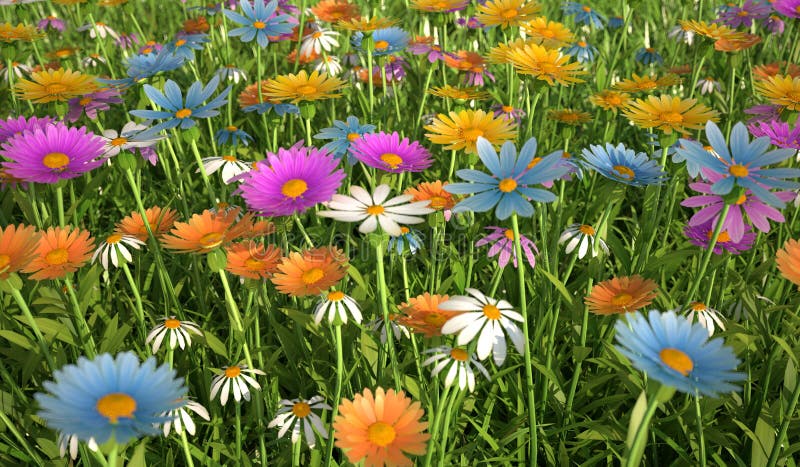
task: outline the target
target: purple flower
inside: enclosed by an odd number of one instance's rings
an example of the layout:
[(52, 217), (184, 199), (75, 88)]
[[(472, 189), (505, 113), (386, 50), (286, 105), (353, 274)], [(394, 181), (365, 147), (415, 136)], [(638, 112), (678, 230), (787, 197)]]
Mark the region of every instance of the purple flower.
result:
[(120, 33), (118, 38), (115, 39), (115, 44), (123, 49), (133, 48), (135, 45), (139, 44), (138, 36), (134, 33)]
[(338, 160), (326, 152), (312, 147), (304, 147), (300, 142), (288, 149), (280, 148), (277, 154), (268, 153), (266, 159), (256, 163), (253, 169), (241, 177), (242, 183), (239, 189), (249, 209), (260, 212), (264, 216), (286, 216), (303, 212), (319, 203), (329, 201), (340, 186), (345, 174), (341, 169), (337, 169)]
[(397, 132), (390, 134), (381, 132), (377, 133), (365, 134), (351, 143), (349, 150), (354, 157), (368, 166), (391, 173), (420, 172), (430, 167), (433, 161), (430, 152), (415, 141), (411, 143), (407, 137), (400, 140)]
[(775, 120), (769, 123), (761, 122), (750, 124), (748, 128), (751, 134), (755, 137), (760, 137), (764, 136), (769, 137), (772, 144), (778, 147), (796, 149), (800, 150), (800, 127), (790, 128), (789, 124), (778, 120)]
[(62, 32), (65, 30), (65, 22), (62, 20), (54, 16), (47, 16), (39, 21), (37, 24), (37, 28), (43, 31), (45, 31), (49, 28)]
[(60, 180), (74, 178), (98, 167), (104, 163), (105, 158), (101, 157), (104, 151), (104, 142), (101, 138), (87, 131), (86, 127), (76, 128), (68, 127), (62, 123), (55, 123), (13, 137), (3, 144), (0, 154), (9, 161), (2, 164), (8, 174), (26, 181), (41, 183), (55, 183)]
[(491, 109), (495, 118), (502, 116), (504, 120), (515, 120), (519, 124), (522, 118), (524, 118), (526, 114), (524, 110), (515, 108), (510, 105), (494, 104)]
[(4, 143), (13, 137), (26, 131), (31, 131), (43, 128), (48, 125), (54, 123), (54, 118), (48, 117), (38, 118), (34, 116), (27, 119), (23, 116), (18, 117), (10, 117), (5, 120), (0, 120), (0, 144)]
[[(518, 267), (516, 255), (514, 249), (513, 230), (495, 226), (489, 226), (484, 229), (492, 231), (489, 235), (479, 240), (475, 244), (476, 247), (492, 244), (487, 254), (489, 258), (499, 254), (498, 259), (498, 264), (502, 269), (507, 265), (510, 259), (513, 259), (513, 267)], [(520, 234), (520, 241), (523, 253), (531, 267), (534, 268), (536, 263), (534, 253), (538, 254), (538, 250), (533, 241)]]
[(475, 16), (472, 16), (468, 18), (461, 17), (456, 19), (455, 23), (459, 26), (468, 28), (469, 29), (477, 29), (485, 27)]
[(495, 79), (494, 75), (487, 70), (485, 69), (478, 72), (470, 70), (465, 75), (464, 84), (468, 86), (483, 86), (485, 83), (484, 79), (484, 75), (490, 79), (494, 83)]
[(767, 3), (762, 3), (758, 1), (748, 0), (740, 7), (735, 5), (726, 8), (718, 14), (718, 18), (713, 21), (715, 23), (722, 23), (736, 29), (740, 26), (750, 27), (754, 20), (762, 20), (767, 18), (772, 12), (772, 7)]
[(110, 104), (115, 104), (122, 103), (119, 90), (110, 88), (97, 91), (80, 97), (73, 98), (68, 101), (69, 109), (66, 118), (71, 122), (76, 122), (85, 111), (86, 116), (92, 120), (97, 119), (97, 111), (104, 111), (110, 109)]
[(800, 18), (800, 0), (775, 0), (772, 5), (775, 10), (781, 14), (790, 18)]
[(779, 16), (775, 15), (770, 15), (769, 17), (762, 21), (762, 26), (773, 34), (779, 35), (783, 33), (785, 28), (785, 23)]
[(405, 68), (408, 63), (404, 58), (394, 55), (386, 56), (385, 73), (388, 85), (389, 85), (388, 81), (394, 81), (396, 82), (401, 80), (406, 77), (406, 72)]
[[(745, 226), (745, 231), (742, 237), (739, 241), (734, 241), (730, 236), (728, 232), (724, 230), (721, 231), (713, 250), (714, 254), (720, 255), (724, 250), (736, 255), (751, 248), (756, 236), (749, 226)], [(713, 235), (715, 225), (712, 221), (704, 224), (695, 226), (687, 225), (683, 231), (690, 243), (707, 249), (709, 241)]]
[(754, 116), (746, 123), (751, 124), (761, 121), (769, 122), (780, 119), (780, 115), (781, 107), (770, 104), (760, 104), (744, 110), (744, 113)]
[(427, 60), (431, 63), (435, 63), (435, 62), (443, 59), (443, 52), (440, 45), (432, 43), (433, 38), (422, 37), (418, 37), (416, 41), (412, 41), (407, 48), (408, 51), (415, 55), (423, 55), (427, 54)]

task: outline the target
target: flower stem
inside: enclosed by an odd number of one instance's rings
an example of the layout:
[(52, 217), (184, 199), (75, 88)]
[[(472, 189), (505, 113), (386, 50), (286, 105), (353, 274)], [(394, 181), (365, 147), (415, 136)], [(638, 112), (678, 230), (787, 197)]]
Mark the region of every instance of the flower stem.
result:
[[(334, 325), (333, 329), (336, 351), (336, 380), (333, 404), (332, 405), (331, 424), (333, 423), (338, 413), (338, 408), (340, 403), (344, 368), (343, 361), (343, 352), (341, 332), (341, 325)], [(331, 462), (334, 444), (333, 428), (331, 426), (330, 433), (327, 445), (325, 461), (324, 466), (329, 466)]]
[(126, 262), (123, 259), (122, 264), (122, 268), (128, 281), (135, 298), (137, 318), (140, 328), (140, 332), (143, 337), (146, 329), (144, 317), (144, 313), (142, 301), (136, 282), (134, 279)]
[(395, 350), (388, 310), (388, 302), (384, 268), (383, 247), (384, 242), (382, 236), (381, 241), (377, 242), (375, 247), (376, 259), (377, 278), (378, 282), (379, 298), (381, 309), (387, 336), (388, 351), (392, 369), (395, 390), (400, 390), (402, 387)]
[(783, 443), (788, 431), (789, 426), (800, 398), (800, 383), (797, 383), (792, 394), (792, 398), (785, 413), (785, 417), (781, 424), (779, 431), (774, 443), (767, 463), (767, 467), (773, 467), (776, 465)]
[(63, 228), (65, 225), (64, 204), (63, 195), (63, 190), (61, 184), (57, 184), (56, 189), (56, 197), (58, 213), (59, 226)]
[(686, 301), (684, 305), (681, 309), (685, 309), (689, 307), (697, 291), (705, 273), (722, 229), (724, 223), (730, 209), (730, 204), (726, 203), (720, 213), (714, 230), (704, 255), (698, 272), (687, 295)]
[(184, 426), (180, 434), (181, 440), (187, 467), (194, 467), (194, 465), (189, 446), (186, 434), (186, 429)]
[(64, 280), (68, 295), (73, 306), (74, 315), (78, 332), (79, 341), (83, 344), (88, 358), (93, 359), (97, 353), (95, 342), (85, 318), (83, 310), (80, 306), (72, 283), (70, 278), (65, 278)]
[(226, 273), (224, 269), (220, 269), (218, 272), (223, 285), (225, 298), (235, 329), (241, 334), (243, 351), (245, 355), (246, 362), (249, 368), (254, 368), (251, 356), (249, 349), (240, 311), (236, 303), (230, 288)]
[(198, 165), (198, 169), (201, 174), (206, 190), (211, 200), (211, 204), (213, 207), (217, 200), (215, 192), (210, 182), (209, 178), (202, 161), (195, 139), (192, 139), (191, 144), (192, 151), (195, 157), (196, 161)]
[(439, 400), (437, 407), (436, 413), (434, 416), (433, 420), (430, 420), (430, 438), (428, 444), (428, 448), (424, 464), (425, 467), (429, 467), (431, 464), (434, 448), (437, 444), (439, 432), (440, 421), (442, 417), (444, 408), (447, 404), (447, 402), (450, 392), (452, 386), (448, 386)]
[(695, 412), (697, 421), (698, 441), (699, 448), (700, 466), (703, 467), (707, 466), (706, 454), (706, 450), (703, 426), (702, 416), (698, 394), (695, 394)]
[(36, 337), (41, 350), (50, 370), (54, 372), (56, 368), (51, 353), (50, 355), (49, 347), (40, 330), (30, 310), (27, 305), (25, 300), (18, 289), (14, 287), (10, 287), (12, 296), (22, 311), (33, 331)]
[(638, 427), (634, 438), (626, 455), (624, 462), (624, 467), (638, 467), (641, 462), (645, 447), (647, 434), (649, 430), (649, 426), (653, 416), (658, 406), (658, 397), (654, 395), (650, 398), (644, 415)]

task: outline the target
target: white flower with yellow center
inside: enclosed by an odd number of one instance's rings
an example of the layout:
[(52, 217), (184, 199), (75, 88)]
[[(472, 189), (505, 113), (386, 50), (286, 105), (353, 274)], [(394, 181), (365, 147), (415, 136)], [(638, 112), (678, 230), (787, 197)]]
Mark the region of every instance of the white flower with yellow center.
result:
[(221, 372), (212, 379), (210, 399), (214, 399), (219, 393), (221, 405), (225, 406), (229, 395), (232, 391), (236, 402), (243, 400), (250, 401), (250, 392), (248, 385), (260, 391), (261, 387), (254, 378), (246, 374), (266, 375), (263, 371), (256, 369), (250, 369), (245, 365), (233, 365), (222, 369)]
[(432, 373), (434, 377), (447, 368), (445, 379), (445, 387), (450, 387), (457, 379), (459, 389), (462, 390), (468, 388), (470, 392), (474, 392), (476, 380), (473, 366), (476, 368), (490, 381), (491, 377), (485, 367), (465, 349), (446, 346), (441, 346), (424, 351), (434, 354), (423, 362), (421, 366), (426, 366), (431, 364), (435, 364)]
[(348, 319), (348, 312), (356, 323), (361, 323), (363, 318), (357, 302), (354, 299), (340, 291), (332, 290), (321, 295), (321, 301), (316, 306), (314, 310), (314, 321), (318, 326), (327, 315), (328, 322), (332, 324), (347, 323)]
[(326, 55), (319, 58), (312, 63), (314, 70), (321, 73), (326, 73), (330, 76), (338, 76), (342, 71), (342, 66), (338, 57), (334, 55)]
[[(251, 164), (238, 160), (234, 155), (226, 155), (219, 157), (210, 157), (202, 159), (203, 167), (207, 175), (211, 175), (221, 169), (222, 178), (224, 183), (228, 184), (232, 182), (234, 178), (251, 170)], [(195, 173), (200, 173), (200, 168), (198, 168)]]
[(118, 155), (121, 151), (125, 150), (130, 151), (135, 148), (146, 148), (154, 146), (157, 142), (166, 138), (165, 135), (146, 134), (147, 126), (130, 121), (124, 125), (122, 129), (118, 132), (112, 129), (102, 131), (102, 137), (105, 142), (105, 150), (104, 155), (109, 157)]
[(713, 335), (717, 326), (723, 331), (725, 330), (725, 326), (719, 311), (711, 308), (701, 302), (692, 302), (689, 306), (689, 311), (686, 318), (691, 322), (695, 321), (695, 316), (697, 322), (707, 329), (709, 336)]
[(566, 247), (565, 251), (568, 255), (578, 248), (578, 258), (582, 259), (587, 253), (591, 253), (591, 257), (595, 257), (598, 253), (595, 242), (607, 255), (609, 251), (605, 241), (597, 237), (595, 229), (591, 225), (585, 224), (576, 224), (569, 225), (559, 238), (559, 244), (566, 243)]
[(316, 444), (315, 430), (322, 439), (328, 439), (328, 433), (323, 424), (320, 416), (312, 411), (312, 409), (320, 409), (331, 410), (331, 407), (323, 402), (325, 400), (320, 396), (315, 396), (308, 400), (300, 399), (285, 400), (280, 401), (281, 408), (277, 412), (275, 418), (269, 423), (268, 428), (279, 427), (278, 437), (283, 437), (291, 428), (291, 439), (293, 444), (300, 440), (302, 428), (302, 434), (309, 448), (313, 449)]
[(184, 428), (189, 434), (194, 435), (196, 432), (196, 426), (191, 416), (188, 411), (191, 411), (205, 420), (210, 422), (210, 416), (207, 409), (197, 402), (191, 400), (187, 400), (185, 405), (177, 409), (170, 411), (161, 413), (162, 416), (170, 419), (163, 424), (163, 430), (164, 436), (169, 436), (170, 430), (174, 428), (175, 433), (182, 434)]
[(131, 236), (116, 234), (117, 233), (107, 236), (105, 241), (101, 243), (95, 251), (92, 258), (92, 264), (99, 258), (101, 264), (105, 270), (108, 270), (109, 258), (114, 267), (119, 267), (120, 263), (119, 257), (122, 256), (124, 262), (128, 262), (132, 261), (132, 255), (128, 248), (133, 248), (138, 250), (145, 243), (135, 237)]
[(339, 43), (336, 38), (340, 35), (336, 31), (320, 29), (305, 36), (302, 41), (299, 55), (309, 57), (315, 54), (321, 54), (322, 51), (329, 52), (335, 47), (339, 47)]
[[(69, 451), (70, 458), (74, 460), (78, 457), (79, 439), (76, 435), (72, 434), (58, 433), (59, 456), (63, 458)], [(88, 442), (86, 443), (88, 448), (93, 451), (98, 451), (98, 446), (94, 439), (90, 438)]]
[(156, 354), (167, 335), (169, 335), (169, 339), (168, 344), (170, 349), (175, 349), (178, 345), (182, 350), (191, 345), (191, 334), (202, 335), (202, 332), (196, 323), (189, 321), (182, 321), (177, 319), (173, 316), (167, 318), (163, 318), (163, 322), (152, 329), (146, 338), (146, 345), (150, 344), (151, 340), (153, 343), (152, 352)]
[(454, 296), (439, 305), (440, 310), (465, 312), (448, 320), (442, 327), (441, 333), (445, 335), (458, 333), (457, 345), (465, 346), (478, 336), (476, 352), (479, 359), (484, 360), (491, 354), (496, 365), (500, 366), (504, 363), (507, 352), (506, 335), (511, 339), (514, 346), (520, 354), (524, 354), (524, 335), (514, 321), (520, 322), (524, 319), (522, 315), (514, 311), (512, 305), (504, 300), (497, 300), (486, 296), (476, 289), (468, 288), (465, 290), (472, 296)]

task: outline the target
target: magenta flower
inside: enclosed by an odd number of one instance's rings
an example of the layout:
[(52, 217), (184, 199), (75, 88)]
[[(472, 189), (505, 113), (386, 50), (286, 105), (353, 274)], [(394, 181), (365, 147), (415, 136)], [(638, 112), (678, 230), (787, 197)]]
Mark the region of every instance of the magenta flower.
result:
[(433, 161), (430, 152), (415, 141), (411, 143), (407, 137), (400, 140), (397, 132), (390, 134), (382, 132), (378, 133), (365, 134), (359, 139), (352, 142), (349, 151), (357, 159), (367, 165), (391, 173), (420, 172), (430, 167)]
[(772, 6), (776, 11), (785, 16), (791, 18), (800, 18), (800, 0), (775, 0), (772, 5)]
[(41, 183), (54, 183), (60, 180), (75, 178), (102, 165), (106, 159), (102, 157), (105, 145), (101, 138), (87, 131), (86, 127), (76, 128), (68, 127), (62, 123), (57, 123), (14, 136), (1, 146), (0, 155), (9, 161), (2, 164), (8, 174), (26, 181)]
[[(740, 242), (744, 236), (747, 228), (744, 219), (745, 215), (756, 229), (766, 233), (770, 231), (769, 219), (778, 222), (785, 222), (784, 216), (775, 208), (764, 203), (754, 196), (750, 190), (746, 190), (744, 194), (731, 206), (722, 228), (727, 232), (733, 242)], [(709, 182), (700, 182), (690, 183), (689, 187), (702, 195), (690, 197), (680, 203), (685, 207), (703, 207), (693, 215), (689, 222), (689, 226), (695, 227), (710, 223), (715, 226), (725, 202), (723, 197), (712, 192), (711, 186), (721, 179), (721, 175), (708, 169), (702, 169), (703, 175)], [(791, 201), (796, 195), (792, 192), (783, 191), (772, 193), (783, 202)]]
[(62, 20), (54, 16), (47, 16), (39, 21), (37, 24), (37, 28), (43, 31), (45, 31), (49, 28), (62, 32), (65, 30), (65, 22)]
[(69, 109), (65, 119), (73, 123), (77, 121), (84, 112), (88, 118), (93, 120), (97, 118), (97, 112), (110, 109), (110, 104), (117, 104), (123, 102), (120, 96), (120, 91), (112, 88), (99, 90), (81, 97), (72, 98), (68, 101)]
[(435, 63), (436, 61), (443, 60), (443, 52), (440, 45), (422, 40), (418, 42), (412, 42), (408, 45), (407, 50), (408, 51), (415, 55), (423, 55), (427, 54), (427, 60), (431, 63)]
[(494, 104), (493, 106), (489, 109), (493, 111), (493, 116), (496, 118), (501, 117), (505, 120), (515, 120), (518, 124), (522, 121), (520, 120), (525, 117), (526, 113), (523, 109), (519, 108), (514, 108), (513, 106), (500, 104)]
[(747, 0), (741, 7), (735, 6), (726, 7), (713, 22), (716, 23), (722, 23), (733, 28), (737, 28), (740, 26), (750, 27), (754, 20), (762, 20), (768, 18), (773, 8), (767, 3), (762, 3), (759, 1)]
[(341, 169), (337, 169), (338, 160), (326, 152), (312, 147), (305, 147), (300, 142), (288, 149), (280, 148), (277, 154), (267, 153), (267, 159), (257, 162), (253, 169), (241, 176), (242, 183), (239, 190), (250, 210), (259, 212), (264, 216), (286, 216), (303, 212), (319, 203), (329, 201), (340, 186), (345, 174)]
[(23, 116), (18, 117), (10, 117), (5, 120), (0, 120), (0, 144), (4, 143), (13, 137), (26, 131), (31, 131), (43, 128), (48, 125), (54, 123), (54, 118), (48, 117), (38, 118), (34, 116), (27, 119)]
[[(749, 226), (745, 226), (745, 231), (742, 237), (739, 241), (734, 241), (726, 230), (721, 231), (713, 250), (714, 254), (720, 255), (724, 250), (736, 255), (751, 248), (756, 237)], [(715, 225), (712, 221), (704, 224), (696, 226), (687, 225), (684, 230), (684, 233), (690, 242), (695, 245), (706, 249), (714, 231)]]
[(762, 26), (773, 34), (779, 35), (783, 33), (785, 29), (785, 23), (779, 16), (775, 15), (770, 15), (769, 17), (762, 21)]
[[(495, 226), (489, 226), (484, 229), (494, 231), (476, 242), (474, 246), (478, 247), (492, 243), (487, 255), (490, 258), (499, 254), (498, 259), (498, 264), (502, 269), (507, 265), (510, 259), (513, 259), (513, 266), (518, 268), (517, 259), (514, 251), (513, 230)], [(520, 241), (523, 253), (531, 267), (534, 268), (536, 263), (534, 253), (539, 254), (538, 250), (533, 241), (520, 234)]]
[(763, 122), (753, 123), (747, 126), (750, 132), (754, 137), (760, 137), (764, 136), (769, 137), (772, 144), (778, 147), (783, 148), (800, 149), (800, 127), (790, 128), (788, 123), (776, 120), (769, 123)]

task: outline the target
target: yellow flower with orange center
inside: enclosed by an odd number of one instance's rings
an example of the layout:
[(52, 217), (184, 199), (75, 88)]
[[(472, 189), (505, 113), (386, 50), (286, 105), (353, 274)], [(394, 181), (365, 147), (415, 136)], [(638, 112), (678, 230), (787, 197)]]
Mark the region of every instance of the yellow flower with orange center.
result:
[(800, 77), (800, 65), (795, 64), (783, 61), (779, 62), (775, 62), (767, 64), (752, 66), (753, 78), (759, 80), (765, 80), (780, 74), (788, 75), (793, 78)]
[(446, 85), (441, 87), (434, 87), (428, 90), (428, 93), (437, 97), (461, 100), (481, 100), (490, 98), (492, 96), (487, 92), (475, 87), (470, 87), (460, 88)]
[(15, 91), (20, 98), (36, 103), (46, 103), (56, 101), (66, 101), (74, 97), (79, 97), (95, 91), (98, 87), (96, 77), (60, 68), (56, 70), (45, 70), (31, 74), (31, 79), (22, 79), (15, 86)]
[(303, 296), (316, 295), (330, 288), (343, 278), (347, 271), (346, 258), (340, 251), (334, 248), (321, 248), (305, 251), (303, 253), (293, 252), (286, 257), (282, 258), (271, 280), (278, 291), (293, 296)]
[(511, 51), (522, 48), (527, 44), (536, 43), (534, 40), (519, 38), (507, 43), (501, 43), (496, 46), (491, 48), (487, 56), (487, 60), (491, 63), (496, 64), (505, 64), (510, 63), (509, 54)]
[(796, 111), (800, 110), (800, 77), (793, 77), (789, 75), (778, 74), (755, 84), (755, 90), (773, 104), (780, 106), (792, 111)]
[(636, 276), (615, 278), (598, 283), (592, 289), (591, 293), (585, 298), (585, 302), (590, 312), (601, 315), (606, 315), (632, 312), (643, 308), (650, 304), (657, 295), (657, 285), (654, 281)]
[(609, 90), (605, 90), (592, 95), (589, 99), (591, 103), (606, 110), (614, 112), (623, 107), (630, 101), (630, 94), (626, 93)]
[(559, 48), (575, 42), (575, 35), (562, 23), (549, 20), (544, 16), (536, 18), (521, 26), (524, 32), (533, 40), (537, 43), (545, 47), (552, 48)]
[(229, 210), (213, 212), (207, 209), (200, 214), (193, 215), (188, 222), (176, 222), (170, 233), (161, 237), (161, 241), (165, 248), (175, 250), (181, 253), (207, 253), (218, 248), (223, 248), (228, 244), (244, 236), (252, 228), (253, 214), (248, 212), (238, 221), (240, 208), (234, 208)]
[(640, 76), (634, 73), (630, 79), (623, 80), (613, 86), (614, 90), (629, 92), (648, 92), (659, 89), (676, 85), (681, 83), (681, 78), (673, 74), (669, 74), (659, 77), (652, 75)]
[(495, 118), (492, 113), (487, 113), (482, 110), (475, 110), (467, 109), (457, 113), (450, 111), (449, 115), (439, 114), (430, 125), (423, 127), (430, 132), (425, 135), (432, 143), (445, 145), (444, 149), (453, 150), (463, 150), (468, 154), (477, 153), (476, 144), (478, 137), (482, 136), (495, 146), (498, 147), (507, 141), (514, 140), (517, 136), (516, 122), (512, 120), (507, 120), (500, 117)]
[(26, 273), (31, 273), (31, 279), (37, 280), (62, 278), (71, 272), (75, 271), (84, 265), (91, 257), (94, 247), (94, 242), (88, 231), (68, 226), (64, 228), (58, 227), (52, 227), (41, 233), (36, 250), (36, 255), (22, 271)]
[(509, 60), (519, 74), (526, 75), (531, 75), (538, 79), (546, 82), (551, 86), (556, 83), (566, 86), (585, 81), (578, 77), (588, 73), (576, 62), (570, 62), (571, 57), (562, 54), (557, 50), (534, 44), (529, 44), (521, 48), (513, 50), (508, 53)]
[(9, 23), (0, 23), (0, 42), (11, 43), (18, 41), (23, 41), (30, 42), (36, 39), (43, 37), (44, 34), (35, 27), (31, 25), (19, 24), (15, 26)]
[(511, 27), (518, 26), (523, 23), (530, 20), (535, 15), (541, 11), (541, 6), (536, 1), (516, 0), (490, 0), (483, 4), (478, 4), (476, 19), (484, 25), (489, 27), (500, 26), (504, 29)]
[(360, 18), (356, 18), (345, 20), (340, 20), (336, 23), (338, 27), (347, 30), (367, 33), (368, 32), (372, 32), (379, 29), (384, 29), (395, 25), (399, 22), (395, 19), (374, 17), (369, 19)]
[(346, 83), (337, 77), (329, 77), (326, 73), (312, 72), (310, 76), (304, 69), (297, 74), (278, 75), (275, 79), (268, 80), (262, 91), (263, 95), (277, 101), (290, 101), (295, 104), (302, 101), (312, 101), (335, 98), (341, 95), (340, 91)]
[(410, 6), (412, 9), (435, 13), (443, 13), (461, 9), (469, 2), (466, 0), (411, 0)]
[(697, 99), (683, 99), (666, 95), (661, 97), (650, 96), (646, 99), (637, 99), (624, 108), (623, 113), (637, 126), (648, 129), (658, 129), (669, 135), (674, 131), (685, 134), (692, 130), (702, 129), (707, 121), (719, 121), (718, 112), (707, 107), (703, 104), (697, 103)]

